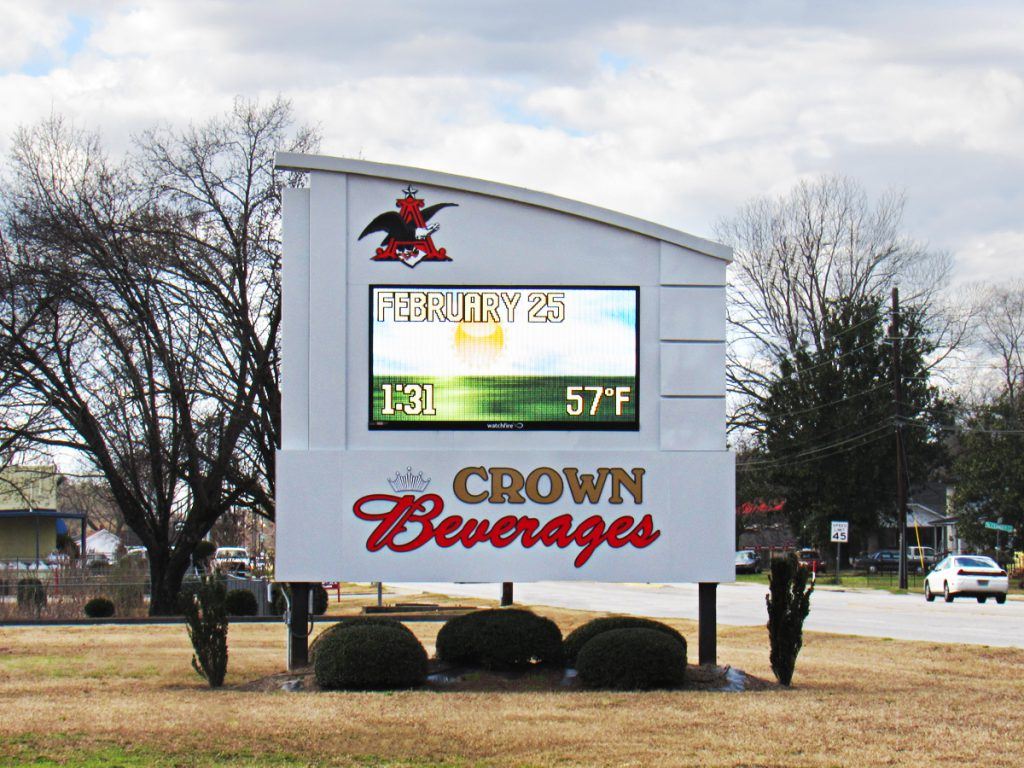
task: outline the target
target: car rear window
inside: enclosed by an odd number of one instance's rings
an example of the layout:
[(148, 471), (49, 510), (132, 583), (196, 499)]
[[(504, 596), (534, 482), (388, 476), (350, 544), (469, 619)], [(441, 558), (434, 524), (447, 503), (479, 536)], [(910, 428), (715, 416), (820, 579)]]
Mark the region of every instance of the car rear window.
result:
[(969, 557), (961, 557), (956, 559), (956, 566), (963, 568), (977, 568), (998, 569), (997, 563), (987, 558)]

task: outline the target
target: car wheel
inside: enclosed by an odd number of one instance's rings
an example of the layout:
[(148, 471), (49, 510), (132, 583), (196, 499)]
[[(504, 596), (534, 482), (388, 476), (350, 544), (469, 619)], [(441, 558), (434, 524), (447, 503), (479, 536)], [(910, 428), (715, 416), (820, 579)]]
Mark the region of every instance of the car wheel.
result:
[(924, 589), (924, 593), (926, 601), (933, 602), (935, 598), (935, 596), (931, 589), (928, 581), (926, 579)]
[(953, 603), (954, 596), (949, 591), (948, 583), (944, 582), (943, 587), (943, 593), (944, 601), (948, 603)]
[(877, 572), (877, 568), (875, 565), (871, 565), (868, 569), (869, 573), (875, 573)]
[(995, 596), (995, 597), (997, 604), (1004, 604), (1006, 601), (1006, 597), (1008, 597), (1004, 594), (1000, 594)]
[(978, 596), (977, 599), (978, 603), (982, 604), (986, 603), (987, 599), (987, 597), (983, 596)]

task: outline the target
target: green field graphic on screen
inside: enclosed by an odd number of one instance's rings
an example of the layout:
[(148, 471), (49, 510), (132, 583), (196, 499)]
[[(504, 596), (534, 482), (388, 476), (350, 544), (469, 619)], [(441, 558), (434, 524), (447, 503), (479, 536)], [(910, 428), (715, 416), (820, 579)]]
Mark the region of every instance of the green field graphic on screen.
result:
[(370, 345), (371, 351), (369, 421), (370, 429), (567, 429), (638, 430), (638, 334), (639, 290), (633, 287), (376, 286), (370, 286)]

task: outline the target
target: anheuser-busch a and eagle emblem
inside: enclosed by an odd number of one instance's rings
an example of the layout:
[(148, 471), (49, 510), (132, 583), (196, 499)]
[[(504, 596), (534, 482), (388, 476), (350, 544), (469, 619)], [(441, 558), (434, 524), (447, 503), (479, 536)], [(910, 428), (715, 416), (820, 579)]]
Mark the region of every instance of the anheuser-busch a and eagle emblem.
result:
[(432, 236), (440, 227), (439, 223), (427, 224), (436, 213), (446, 207), (457, 207), (457, 203), (441, 203), (426, 207), (423, 199), (417, 197), (418, 190), (409, 185), (403, 191), (405, 196), (396, 200), (397, 211), (387, 211), (378, 215), (368, 224), (360, 235), (359, 240), (376, 232), (384, 232), (385, 236), (371, 260), (376, 261), (398, 261), (411, 268), (423, 261), (451, 261), (444, 248), (436, 248)]
[[(481, 544), (500, 549), (511, 546), (534, 547), (580, 548), (572, 563), (577, 568), (582, 568), (602, 545), (616, 550), (623, 547), (646, 548), (661, 536), (649, 513), (637, 519), (627, 514), (608, 520), (600, 514), (589, 515), (577, 522), (571, 514), (561, 513), (544, 520), (527, 514), (510, 514), (491, 519), (445, 513), (445, 501), (438, 493), (425, 493), (432, 480), (409, 469), (387, 480), (393, 492), (363, 495), (352, 505), (356, 518), (376, 525), (365, 540), (367, 551), (411, 552), (431, 544), (445, 549), (458, 545), (469, 549)], [(452, 493), (462, 504), (511, 504), (520, 506), (530, 502), (543, 506), (557, 502), (567, 493), (576, 505), (594, 505), (604, 501), (613, 505), (622, 505), (627, 493), (636, 505), (642, 504), (644, 469), (599, 468), (593, 473), (581, 473), (575, 466), (561, 469), (539, 467), (526, 475), (510, 467), (465, 467), (454, 475)]]

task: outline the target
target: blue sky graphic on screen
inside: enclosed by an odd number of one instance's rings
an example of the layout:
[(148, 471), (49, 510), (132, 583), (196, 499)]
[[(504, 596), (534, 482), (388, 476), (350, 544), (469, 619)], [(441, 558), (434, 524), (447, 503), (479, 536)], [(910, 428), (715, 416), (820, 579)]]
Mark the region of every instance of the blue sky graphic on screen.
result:
[(451, 287), (373, 286), (371, 290), (371, 341), (372, 351), (370, 425), (381, 428), (457, 426), (487, 428), (506, 425), (539, 428), (636, 429), (636, 396), (638, 292), (636, 288), (508, 287), (497, 286)]

